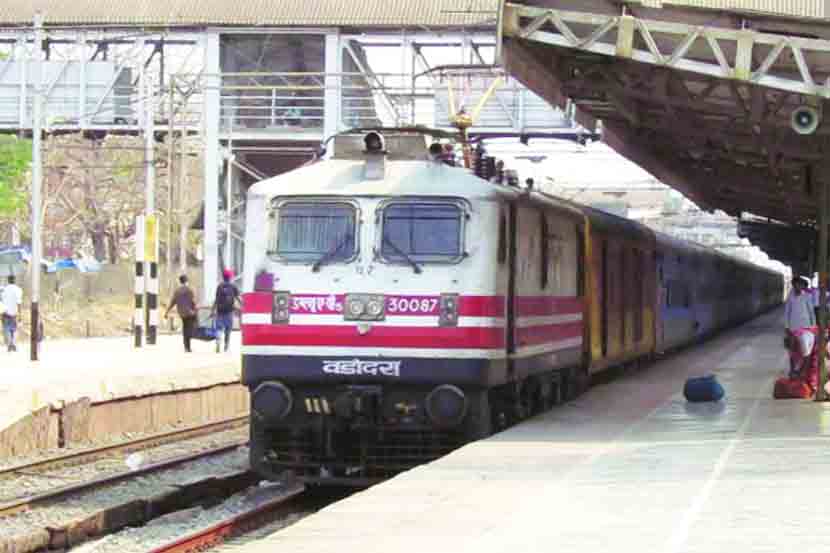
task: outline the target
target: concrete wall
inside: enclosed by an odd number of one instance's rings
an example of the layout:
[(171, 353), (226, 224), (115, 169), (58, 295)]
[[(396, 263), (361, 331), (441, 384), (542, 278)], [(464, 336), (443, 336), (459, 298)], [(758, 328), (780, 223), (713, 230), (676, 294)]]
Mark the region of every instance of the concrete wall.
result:
[(184, 427), (246, 415), (249, 409), (249, 395), (246, 388), (238, 384), (223, 384), (201, 389), (179, 391), (93, 404), (86, 398), (57, 409), (45, 407), (26, 417), (5, 430), (0, 431), (0, 458), (21, 456), (70, 447), (87, 446), (115, 440), (127, 434), (152, 434), (178, 427)]

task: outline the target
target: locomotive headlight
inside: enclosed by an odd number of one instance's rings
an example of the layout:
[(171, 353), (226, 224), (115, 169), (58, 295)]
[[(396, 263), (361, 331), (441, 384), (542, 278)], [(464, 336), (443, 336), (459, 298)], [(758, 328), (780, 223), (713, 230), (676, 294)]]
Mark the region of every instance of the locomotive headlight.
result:
[(358, 298), (351, 298), (347, 303), (347, 309), (348, 313), (352, 318), (356, 318), (360, 317), (363, 313), (365, 309), (365, 305), (362, 299)]
[(347, 320), (366, 321), (374, 321), (383, 320), (385, 316), (385, 296), (378, 294), (348, 294), (344, 300), (345, 308), (344, 318)]
[(252, 407), (252, 411), (265, 422), (274, 422), (282, 419), (289, 415), (293, 407), (293, 396), (290, 390), (286, 386), (279, 382), (266, 382), (259, 385), (254, 391), (251, 397)]
[(426, 399), (425, 406), (427, 414), (432, 423), (437, 426), (443, 428), (448, 428), (458, 426), (463, 420), (467, 411), (467, 399), (462, 390), (455, 386), (451, 385), (442, 385), (433, 389), (428, 395)]

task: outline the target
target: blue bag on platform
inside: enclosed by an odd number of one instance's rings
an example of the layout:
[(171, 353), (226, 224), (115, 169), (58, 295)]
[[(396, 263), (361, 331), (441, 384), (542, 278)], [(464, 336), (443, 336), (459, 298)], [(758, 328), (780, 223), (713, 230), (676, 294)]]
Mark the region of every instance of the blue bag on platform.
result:
[(196, 327), (194, 334), (191, 338), (202, 341), (212, 341), (216, 340), (217, 334), (216, 325), (215, 320), (212, 318), (207, 321), (211, 326), (204, 325), (200, 325)]
[(217, 335), (216, 320), (212, 315), (212, 311), (210, 307), (199, 307), (197, 310), (197, 324), (192, 337), (194, 339), (202, 341), (214, 341)]
[(719, 401), (724, 397), (725, 391), (714, 375), (706, 375), (708, 376), (689, 378), (684, 385), (684, 395), (687, 401), (695, 403)]

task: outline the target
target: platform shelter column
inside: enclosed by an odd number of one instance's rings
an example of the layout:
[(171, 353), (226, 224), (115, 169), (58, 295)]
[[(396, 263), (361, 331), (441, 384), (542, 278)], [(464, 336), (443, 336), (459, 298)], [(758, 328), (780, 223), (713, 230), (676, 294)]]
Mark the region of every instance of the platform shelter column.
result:
[(221, 112), (220, 37), (220, 32), (209, 30), (204, 40), (205, 72), (203, 115), (204, 135), (204, 192), (203, 277), (202, 297), (205, 304), (211, 302), (218, 283), (219, 251), (218, 236), (219, 188), (220, 151), (219, 136)]
[(820, 353), (819, 358), (819, 377), (818, 388), (816, 392), (816, 401), (823, 401), (827, 398), (824, 388), (827, 378), (826, 354), (827, 342), (826, 332), (827, 326), (827, 308), (826, 304), (827, 298), (828, 274), (828, 220), (830, 216), (828, 212), (828, 201), (830, 201), (830, 184), (825, 180), (820, 183), (819, 208), (819, 234), (817, 258), (817, 265), (819, 276), (819, 298), (818, 321), (819, 330), (818, 349)]

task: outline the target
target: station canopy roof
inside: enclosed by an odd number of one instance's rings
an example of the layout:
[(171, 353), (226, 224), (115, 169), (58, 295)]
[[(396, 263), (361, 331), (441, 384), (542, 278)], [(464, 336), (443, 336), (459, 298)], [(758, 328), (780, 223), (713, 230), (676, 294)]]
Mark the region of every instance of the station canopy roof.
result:
[(136, 26), (267, 26), (415, 28), (456, 27), (495, 27), (499, 0), (232, 0), (3, 0), (0, 4), (0, 25), (31, 25), (36, 11), (43, 13), (46, 25), (95, 25), (102, 24)]
[(811, 18), (820, 19), (830, 16), (830, 4), (824, 0), (630, 0), (626, 2), (631, 6), (642, 6), (648, 8), (685, 8), (726, 11), (737, 14), (770, 15), (807, 19)]
[[(706, 209), (721, 209), (731, 215), (752, 214), (763, 219), (811, 227), (817, 217), (820, 185), (830, 182), (830, 80), (830, 3), (817, 0), (645, 0), (622, 2), (605, 0), (507, 0), (501, 19), (502, 55), (508, 71), (535, 92), (553, 104), (565, 107), (572, 101), (578, 120), (591, 129), (600, 121), (606, 143)], [(796, 134), (791, 125), (792, 113), (809, 105), (821, 114), (819, 127), (811, 135)]]

